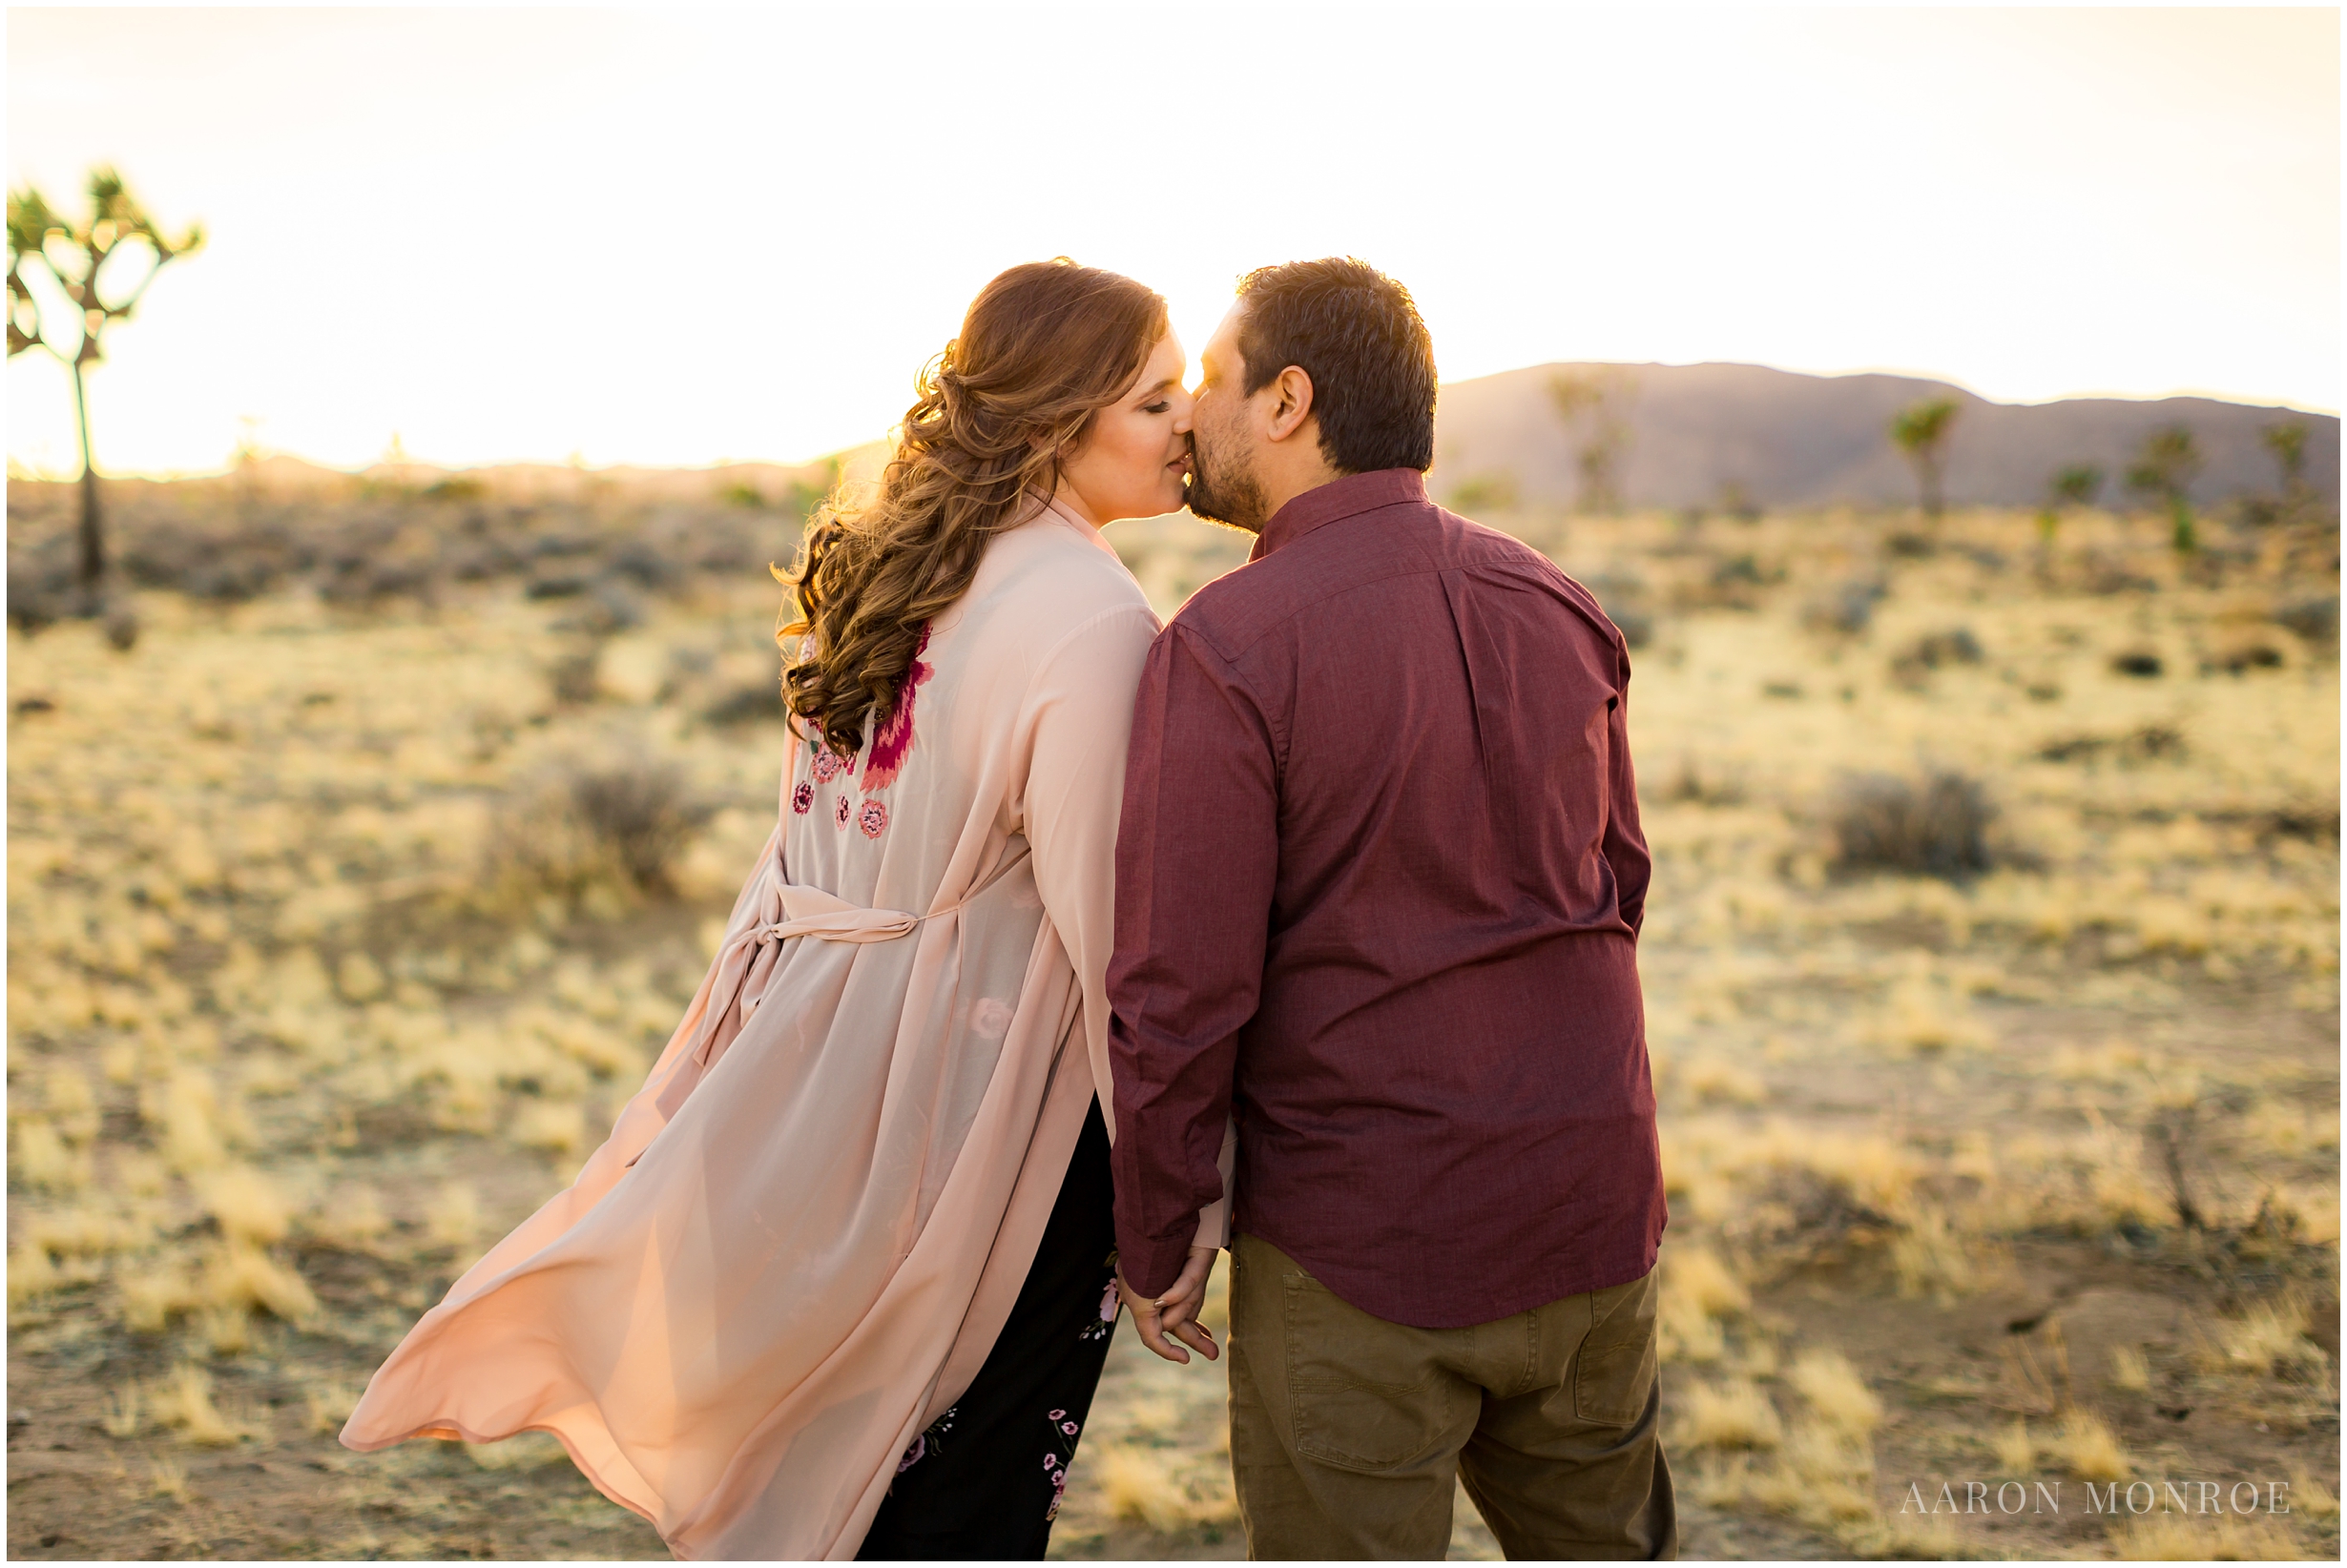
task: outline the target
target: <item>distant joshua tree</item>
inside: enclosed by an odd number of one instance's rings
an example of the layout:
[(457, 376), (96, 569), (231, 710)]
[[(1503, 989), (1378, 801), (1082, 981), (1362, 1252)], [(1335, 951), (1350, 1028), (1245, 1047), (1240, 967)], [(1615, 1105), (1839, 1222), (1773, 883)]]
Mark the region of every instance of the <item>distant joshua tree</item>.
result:
[(1576, 502), (1583, 510), (1617, 514), (1623, 505), (1620, 470), (1630, 438), (1623, 415), (1631, 391), (1628, 379), (1617, 369), (1553, 372), (1548, 382), (1549, 397), (1562, 422), (1584, 438), (1575, 454), (1581, 483)]
[(2050, 547), (2062, 513), (2069, 508), (2089, 505), (2103, 488), (2108, 475), (2103, 468), (2092, 464), (2072, 464), (2060, 469), (2048, 482), (2046, 503), (2038, 517), (2041, 538)]
[(2203, 458), (2191, 429), (2179, 424), (2159, 429), (2147, 437), (2125, 479), (2129, 491), (2165, 506), (2171, 520), (2171, 542), (2178, 554), (2191, 554), (2196, 547), (2196, 527), (2188, 494), (2190, 485), (2203, 465)]
[[(167, 239), (112, 168), (100, 167), (89, 176), (90, 218), (77, 226), (52, 210), (36, 189), (29, 185), (8, 196), (9, 357), (38, 345), (68, 366), (73, 379), (82, 460), (79, 578), (85, 615), (99, 612), (106, 564), (98, 491), (92, 453), (86, 383), (87, 370), (102, 359), (104, 331), (112, 322), (129, 318), (148, 286), (170, 260), (197, 252), (204, 241), (200, 226), (193, 225), (177, 240)], [(45, 292), (62, 295), (62, 306), (45, 312), (33, 290), (36, 268)]]
[(2305, 488), (2304, 478), (2306, 424), (2296, 422), (2285, 422), (2263, 427), (2261, 438), (2281, 467), (2285, 505), (2295, 503), (2302, 497)]
[(1932, 399), (1912, 404), (1896, 414), (1889, 424), (1890, 437), (1916, 473), (1921, 509), (1926, 518), (1936, 522), (1943, 512), (1942, 484), (1945, 460), (1945, 445), (1961, 408), (1952, 399)]

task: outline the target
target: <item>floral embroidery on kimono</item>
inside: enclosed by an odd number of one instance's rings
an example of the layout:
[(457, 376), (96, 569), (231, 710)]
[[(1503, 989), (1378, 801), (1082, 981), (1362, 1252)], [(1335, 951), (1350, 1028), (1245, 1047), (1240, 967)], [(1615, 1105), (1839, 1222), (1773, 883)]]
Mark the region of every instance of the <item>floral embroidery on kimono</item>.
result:
[(1062, 1409), (1049, 1412), (1047, 1420), (1047, 1445), (1043, 1457), (1043, 1467), (1049, 1475), (1052, 1487), (1051, 1499), (1045, 1515), (1046, 1521), (1055, 1520), (1064, 1500), (1068, 1469), (1071, 1465), (1079, 1433), (1079, 1423), (1068, 1418), (1068, 1411)]
[(912, 659), (887, 717), (875, 728), (866, 760), (862, 788), (867, 793), (886, 787), (896, 781), (914, 739), (913, 721), (917, 689), (935, 675), (935, 668), (921, 658), (930, 640), (930, 627), (924, 625)]
[(1095, 1341), (1109, 1337), (1112, 1332), (1121, 1306), (1115, 1272), (1117, 1253), (1111, 1249), (1104, 1263), (1108, 1277), (1105, 1281), (1096, 1320), (1089, 1322), (1079, 1331), (1079, 1338), (1089, 1341)]
[(944, 1439), (953, 1427), (958, 1412), (958, 1403), (935, 1419), (904, 1451), (896, 1467), (895, 1474), (900, 1476), (931, 1453), (943, 1453)]

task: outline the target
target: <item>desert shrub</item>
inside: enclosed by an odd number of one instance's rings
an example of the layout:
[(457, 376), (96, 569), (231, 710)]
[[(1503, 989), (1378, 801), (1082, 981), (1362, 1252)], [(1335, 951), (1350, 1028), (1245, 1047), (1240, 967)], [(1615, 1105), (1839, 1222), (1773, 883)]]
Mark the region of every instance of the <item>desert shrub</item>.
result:
[(2336, 594), (2312, 597), (2295, 601), (2276, 610), (2274, 615), (2274, 621), (2309, 643), (2327, 645), (2337, 642), (2339, 624), (2339, 598)]
[(1861, 775), (1845, 783), (1833, 805), (1830, 820), (1836, 846), (1836, 868), (1847, 872), (1886, 871), (1956, 879), (1986, 871), (1995, 863), (1987, 831), (1999, 813), (1980, 780), (1944, 769), (1915, 781), (1885, 774)]
[(2286, 661), (2279, 650), (2262, 640), (2232, 644), (2219, 650), (2211, 663), (2212, 667), (2230, 674), (2239, 675), (2253, 670), (2280, 669)]
[(778, 686), (770, 682), (759, 682), (737, 686), (724, 692), (702, 710), (704, 720), (719, 727), (778, 720), (783, 712)]
[(569, 628), (595, 636), (609, 636), (640, 626), (645, 618), (645, 607), (639, 596), (622, 579), (607, 574), (590, 585), (580, 609), (568, 621)]
[(1887, 592), (1881, 582), (1871, 580), (1852, 580), (1834, 586), (1812, 597), (1803, 607), (1802, 623), (1815, 630), (1855, 636), (1864, 632), (1870, 624), (1874, 607)]
[(28, 636), (73, 614), (76, 603), (73, 574), (70, 564), (60, 561), (40, 563), (19, 559), (12, 550), (8, 568), (7, 588), (9, 621)]
[(2124, 763), (2180, 759), (2186, 754), (2187, 745), (2183, 732), (2170, 725), (2151, 724), (2117, 736), (2075, 735), (2049, 741), (2035, 753), (2040, 760), (2059, 763), (2096, 760), (2108, 755)]
[(1658, 794), (1662, 800), (1709, 806), (1731, 806), (1742, 804), (1748, 797), (1748, 788), (1741, 771), (1732, 765), (1715, 762), (1705, 764), (1690, 753), (1681, 757), (1677, 771), (1666, 777)]
[(671, 763), (637, 759), (577, 771), (569, 782), (571, 801), (587, 827), (609, 847), (630, 877), (646, 890), (667, 891), (672, 867), (691, 836), (714, 815), (714, 806), (696, 799), (681, 769)]
[(633, 539), (623, 544), (611, 554), (606, 570), (614, 577), (625, 578), (643, 589), (656, 591), (673, 587), (682, 575), (680, 567), (668, 554), (643, 539)]
[(2156, 652), (2141, 650), (2122, 651), (2111, 659), (2111, 667), (2114, 672), (2135, 678), (2148, 679), (2159, 677), (2164, 671), (2164, 662)]
[(672, 763), (641, 757), (614, 757), (608, 760), (559, 764), (515, 791), (496, 811), (485, 848), (484, 889), (488, 905), (525, 911), (545, 897), (570, 904), (633, 891), (663, 896), (673, 891), (673, 871), (688, 840), (714, 815), (715, 807), (698, 797), (681, 769)]
[(1452, 489), (1446, 504), (1460, 512), (1471, 514), (1515, 510), (1520, 503), (1520, 487), (1514, 474), (1503, 471), (1469, 476)]
[(593, 702), (600, 693), (600, 666), (602, 648), (599, 641), (593, 641), (582, 648), (574, 648), (555, 660), (548, 670), (550, 685), (556, 701), (568, 705), (581, 705)]
[(1583, 580), (1583, 584), (1598, 600), (1603, 610), (1620, 631), (1629, 647), (1639, 650), (1651, 642), (1655, 620), (1647, 606), (1648, 588), (1645, 580), (1636, 575), (1609, 569)]
[(1893, 676), (1905, 684), (1919, 684), (1929, 671), (1955, 665), (1976, 665), (1984, 662), (1984, 652), (1975, 634), (1965, 626), (1925, 634), (1900, 650), (1892, 661)]

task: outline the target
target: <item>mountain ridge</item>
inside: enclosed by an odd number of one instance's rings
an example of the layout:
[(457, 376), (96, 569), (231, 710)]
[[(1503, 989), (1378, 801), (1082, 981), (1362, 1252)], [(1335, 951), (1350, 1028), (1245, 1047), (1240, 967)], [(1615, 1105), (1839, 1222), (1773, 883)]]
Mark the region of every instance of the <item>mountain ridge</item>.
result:
[[(2197, 505), (2279, 488), (2281, 470), (2262, 438), (2266, 426), (2291, 422), (2306, 426), (2304, 481), (2318, 494), (2336, 499), (2339, 480), (2338, 417), (2188, 395), (2159, 399), (2067, 398), (2034, 403), (2001, 403), (1942, 381), (1872, 372), (1821, 376), (1727, 361), (1684, 365), (1557, 361), (1444, 385), (1437, 407), (1437, 463), (1431, 482), (1439, 495), (1473, 486), (1537, 504), (1576, 505), (1585, 499), (1581, 457), (1604, 419), (1622, 430), (1613, 485), (1624, 505), (1651, 507), (1880, 505), (1913, 504), (1917, 482), (1887, 433), (1894, 414), (1921, 401), (1945, 398), (1959, 409), (1946, 444), (1945, 491), (1950, 505), (2037, 505), (2062, 467), (2090, 463), (2108, 475), (2099, 499), (2108, 505), (2124, 500), (2123, 478), (2148, 436), (2176, 424), (2191, 431), (2205, 463), (2188, 491)], [(1567, 420), (1549, 388), (1560, 375), (1611, 389), (1605, 402)]]

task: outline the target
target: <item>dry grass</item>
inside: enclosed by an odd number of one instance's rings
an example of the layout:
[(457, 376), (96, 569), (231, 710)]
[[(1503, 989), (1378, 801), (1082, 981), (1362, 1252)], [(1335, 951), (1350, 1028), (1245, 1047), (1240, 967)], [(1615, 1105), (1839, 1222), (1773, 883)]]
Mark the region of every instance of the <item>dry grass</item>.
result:
[(47, 1249), (28, 1243), (20, 1243), (11, 1248), (8, 1262), (8, 1297), (11, 1308), (37, 1300), (61, 1283), (62, 1275)]
[(1747, 1380), (1720, 1384), (1694, 1383), (1689, 1389), (1673, 1441), (1686, 1449), (1775, 1449), (1783, 1439), (1783, 1426), (1765, 1392)]
[(2305, 1555), (2295, 1540), (2278, 1523), (2264, 1518), (2225, 1516), (2205, 1518), (2163, 1514), (2124, 1521), (2110, 1531), (2108, 1540), (2113, 1555), (2120, 1560), (2190, 1561), (2258, 1561), (2294, 1559)]
[(206, 1173), (193, 1185), (228, 1239), (256, 1247), (267, 1247), (284, 1239), (290, 1225), (291, 1206), (268, 1179), (249, 1166), (239, 1166)]
[(1796, 1360), (1785, 1378), (1803, 1400), (1803, 1414), (1785, 1432), (1765, 1393), (1748, 1382), (1693, 1390), (1675, 1441), (1687, 1448), (1773, 1450), (1773, 1457), (1765, 1465), (1741, 1457), (1700, 1475), (1697, 1496), (1714, 1507), (1747, 1503), (1803, 1521), (1859, 1549), (1873, 1551), (1886, 1529), (1873, 1494), (1875, 1467), (1870, 1436), (1882, 1418), (1882, 1405), (1851, 1363), (1837, 1351), (1813, 1349)]
[(1754, 1105), (1763, 1104), (1769, 1096), (1766, 1082), (1756, 1074), (1723, 1057), (1705, 1057), (1691, 1062), (1676, 1070), (1674, 1077), (1679, 1089), (1695, 1102)]
[(360, 1397), (360, 1392), (342, 1382), (314, 1383), (304, 1390), (307, 1423), (312, 1432), (326, 1434), (338, 1434), (348, 1419)]
[(1700, 1247), (1673, 1247), (1663, 1249), (1663, 1275), (1657, 1312), (1661, 1354), (1668, 1360), (1710, 1362), (1718, 1360), (1727, 1348), (1719, 1318), (1746, 1310), (1750, 1294), (1715, 1254)]
[(1891, 1255), (1902, 1296), (1930, 1296), (1944, 1302), (1971, 1293), (2002, 1270), (1984, 1266), (1981, 1246), (1959, 1231), (1940, 1209), (1920, 1205), (1910, 1214), (1904, 1229), (1892, 1241)]
[(93, 1167), (89, 1153), (70, 1148), (56, 1128), (45, 1121), (26, 1117), (10, 1123), (9, 1158), (19, 1178), (31, 1186), (64, 1193), (77, 1192), (91, 1184)]
[(487, 1470), (532, 1469), (568, 1461), (568, 1454), (558, 1439), (545, 1432), (526, 1432), (498, 1442), (486, 1444), (463, 1443), (464, 1452), (476, 1465)]
[(1140, 1522), (1167, 1534), (1193, 1524), (1229, 1518), (1236, 1508), (1226, 1491), (1185, 1484), (1176, 1456), (1165, 1451), (1118, 1443), (1107, 1443), (1082, 1460), (1094, 1471), (1111, 1518)]
[(1865, 1438), (1880, 1423), (1883, 1413), (1881, 1403), (1848, 1359), (1832, 1350), (1811, 1350), (1796, 1360), (1786, 1379), (1801, 1394), (1818, 1420), (1833, 1431), (1857, 1440)]
[(2109, 1362), (2108, 1380), (2113, 1389), (2130, 1393), (2144, 1393), (2150, 1389), (2150, 1373), (2148, 1360), (2140, 1349), (2130, 1346), (2119, 1346), (2113, 1350)]
[(2262, 1376), (2302, 1366), (2321, 1366), (2325, 1353), (2306, 1336), (2310, 1310), (2305, 1295), (2291, 1289), (2274, 1298), (2252, 1305), (2240, 1317), (2218, 1323), (2214, 1344), (2204, 1343), (2199, 1360), (2207, 1370)]
[(210, 1374), (192, 1363), (181, 1363), (153, 1392), (151, 1405), (154, 1419), (159, 1425), (177, 1432), (181, 1440), (192, 1444), (216, 1446), (235, 1444), (245, 1435), (240, 1428), (233, 1424), (215, 1407)]
[(2032, 1474), (2038, 1451), (2038, 1445), (2028, 1429), (2025, 1418), (2017, 1418), (1991, 1442), (2001, 1475), (2015, 1476), (2025, 1476)]
[(2123, 1479), (2133, 1473), (2133, 1462), (2117, 1437), (2100, 1417), (2082, 1410), (2072, 1409), (2064, 1413), (2059, 1432), (2043, 1446), (2046, 1455), (2069, 1473), (2083, 1480), (2107, 1481)]
[(2340, 1514), (2338, 1497), (2329, 1483), (2304, 1471), (2295, 1472), (2290, 1486), (2291, 1504), (2295, 1512), (2318, 1521), (2336, 1521)]
[(1758, 1505), (1826, 1529), (1838, 1529), (1877, 1518), (1878, 1509), (1872, 1491), (1874, 1461), (1867, 1444), (1824, 1423), (1797, 1423), (1783, 1445), (1775, 1466), (1751, 1473), (1745, 1494)]
[(380, 1196), (372, 1185), (355, 1184), (338, 1188), (325, 1207), (310, 1220), (310, 1228), (326, 1239), (363, 1250), (382, 1239), (390, 1228), (390, 1222), (383, 1208)]
[(428, 1207), (426, 1219), (427, 1236), (436, 1244), (462, 1248), (470, 1246), (480, 1231), (481, 1216), (477, 1191), (468, 1183), (451, 1182), (443, 1186)]
[(577, 1153), (587, 1143), (588, 1132), (583, 1105), (573, 1102), (530, 1101), (525, 1104), (512, 1122), (509, 1136), (522, 1146), (562, 1154)]
[(185, 1502), (189, 1496), (187, 1475), (184, 1467), (167, 1456), (154, 1459), (148, 1464), (148, 1487), (153, 1495)]
[(252, 1325), (249, 1313), (239, 1303), (206, 1310), (197, 1316), (198, 1334), (214, 1356), (233, 1355), (243, 1352), (252, 1343)]
[(110, 1393), (105, 1396), (101, 1409), (101, 1427), (108, 1434), (118, 1439), (127, 1439), (137, 1435), (143, 1424), (144, 1405), (140, 1387), (135, 1382)]
[(265, 1310), (283, 1321), (299, 1325), (311, 1321), (319, 1311), (316, 1295), (299, 1273), (258, 1249), (232, 1242), (212, 1254), (197, 1288), (201, 1299), (218, 1308), (239, 1307)]

